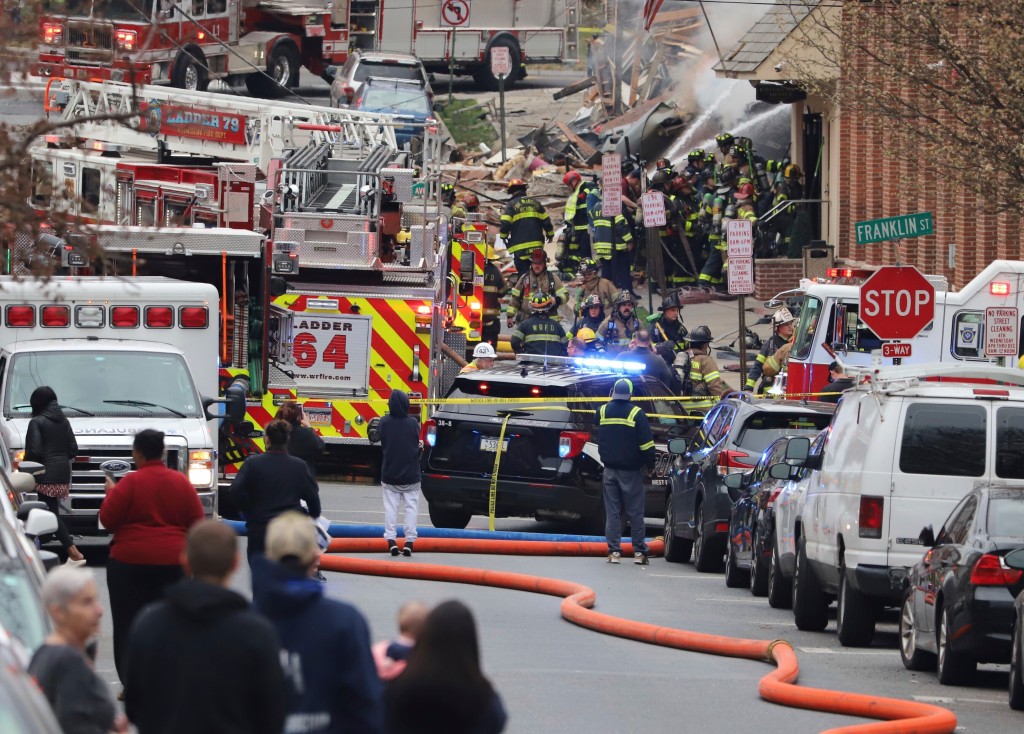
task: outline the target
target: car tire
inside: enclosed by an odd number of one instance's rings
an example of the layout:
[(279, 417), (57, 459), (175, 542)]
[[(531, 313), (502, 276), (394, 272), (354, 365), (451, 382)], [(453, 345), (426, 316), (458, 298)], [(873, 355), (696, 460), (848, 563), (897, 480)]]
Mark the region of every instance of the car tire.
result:
[(448, 529), (465, 529), (469, 523), (472, 517), (471, 513), (461, 510), (450, 508), (442, 508), (427, 504), (430, 519), (432, 524), (435, 528)]
[(864, 647), (870, 645), (875, 633), (876, 616), (874, 603), (857, 590), (849, 583), (845, 561), (840, 565), (837, 619), (837, 635), (840, 643), (845, 647)]
[(755, 526), (751, 541), (751, 556), (749, 580), (749, 588), (752, 595), (756, 597), (763, 597), (767, 595), (768, 589), (768, 574), (764, 564), (759, 558), (758, 545), (760, 530)]
[(725, 566), (724, 572), (726, 586), (730, 588), (741, 588), (749, 585), (749, 572), (737, 566), (735, 556), (733, 544), (730, 539), (727, 543)]
[(682, 538), (674, 533), (673, 528), (675, 521), (672, 496), (670, 493), (666, 502), (664, 534), (664, 556), (666, 561), (677, 563), (688, 563), (691, 557), (693, 546), (693, 541)]
[(209, 85), (209, 73), (201, 52), (193, 52), (186, 50), (180, 53), (175, 61), (171, 75), (171, 86), (187, 91), (205, 91)]
[(903, 664), (908, 670), (917, 671), (934, 669), (935, 663), (935, 657), (932, 653), (920, 649), (917, 645), (918, 633), (916, 616), (913, 603), (913, 590), (911, 589), (905, 596), (900, 611), (899, 625), (900, 647), (900, 653)]
[(268, 99), (278, 99), (285, 96), (289, 88), (293, 88), (298, 85), (299, 75), (301, 68), (301, 60), (297, 50), (291, 42), (283, 42), (274, 46), (269, 55), (265, 72), (249, 74), (246, 78), (246, 86), (250, 93), (256, 96)]
[(1009, 681), (1009, 706), (1015, 710), (1024, 710), (1024, 648), (1024, 641), (1020, 635), (1021, 620), (1015, 620), (1013, 629)]
[(724, 563), (724, 556), (717, 538), (709, 538), (704, 530), (705, 521), (704, 514), (704, 507), (703, 503), (698, 506), (696, 516), (694, 547), (694, 565), (697, 571), (704, 573), (722, 572)]
[(944, 606), (941, 612), (937, 630), (937, 670), (939, 682), (944, 685), (956, 685), (963, 682), (973, 674), (976, 669), (977, 661), (972, 656), (952, 649), (949, 643), (949, 632), (952, 626), (948, 607)]
[(773, 544), (773, 550), (768, 572), (768, 600), (770, 607), (778, 609), (789, 609), (792, 604), (792, 580), (785, 577), (781, 571), (777, 546)]
[(828, 598), (810, 569), (804, 542), (801, 538), (798, 544), (796, 567), (793, 582), (793, 606), (794, 618), (797, 628), (803, 631), (823, 631), (828, 625)]

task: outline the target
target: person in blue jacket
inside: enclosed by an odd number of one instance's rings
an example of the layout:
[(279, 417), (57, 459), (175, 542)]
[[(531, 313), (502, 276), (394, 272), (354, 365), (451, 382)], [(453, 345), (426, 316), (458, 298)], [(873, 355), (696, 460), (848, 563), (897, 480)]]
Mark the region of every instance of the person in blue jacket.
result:
[(320, 554), (313, 520), (298, 512), (286, 512), (271, 521), (267, 529), (265, 557), (253, 558), (262, 582), (254, 587), (254, 605), (275, 627), (281, 643), (281, 662), (292, 689), (284, 731), (311, 734), (381, 734), (383, 725), (383, 692), (371, 651), (370, 634), (365, 618), (353, 605), (324, 596), (324, 585), (313, 578), (318, 569)]

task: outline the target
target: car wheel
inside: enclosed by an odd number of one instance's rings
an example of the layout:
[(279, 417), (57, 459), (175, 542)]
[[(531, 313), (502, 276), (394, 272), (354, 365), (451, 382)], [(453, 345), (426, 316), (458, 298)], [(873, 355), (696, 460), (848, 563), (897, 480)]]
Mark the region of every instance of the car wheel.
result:
[(452, 529), (465, 529), (472, 517), (471, 513), (461, 510), (450, 508), (442, 508), (429, 505), (428, 509), (431, 522), (435, 528)]
[(756, 597), (762, 597), (766, 595), (768, 590), (768, 585), (767, 570), (760, 558), (760, 554), (758, 550), (760, 530), (755, 526), (751, 541), (751, 555), (749, 581), (749, 588), (752, 595)]
[(1015, 620), (1013, 630), (1011, 660), (1009, 680), (1009, 706), (1015, 710), (1024, 710), (1024, 651), (1022, 647), (1023, 641), (1020, 634), (1021, 620)]
[(849, 583), (845, 562), (840, 567), (837, 619), (837, 632), (840, 643), (846, 647), (862, 647), (870, 645), (874, 635), (876, 621), (874, 604)]
[(730, 539), (727, 543), (725, 566), (725, 583), (728, 588), (741, 588), (745, 586), (749, 583), (749, 572), (736, 566), (736, 562), (733, 544)]
[(823, 631), (828, 623), (828, 599), (820, 585), (814, 577), (808, 562), (804, 541), (801, 539), (798, 544), (795, 574), (793, 580), (793, 606), (794, 618), (797, 628), (803, 631)]
[(720, 548), (716, 538), (709, 538), (705, 532), (704, 504), (700, 504), (697, 510), (694, 546), (694, 564), (697, 571), (705, 573), (719, 572), (723, 571), (723, 560), (724, 554)]
[(205, 91), (209, 84), (209, 76), (205, 62), (188, 51), (183, 51), (178, 57), (174, 65), (171, 77), (171, 86), (188, 91)]
[(301, 62), (297, 49), (290, 43), (279, 43), (271, 50), (267, 63), (266, 72), (249, 74), (246, 78), (246, 85), (252, 95), (272, 99), (284, 97), (289, 89), (298, 85)]
[(943, 607), (937, 631), (938, 680), (942, 685), (954, 685), (964, 681), (976, 670), (977, 661), (969, 655), (952, 649), (949, 636), (952, 628), (948, 607)]
[(788, 609), (792, 604), (792, 581), (784, 576), (781, 571), (777, 546), (773, 545), (773, 550), (768, 572), (768, 600), (770, 607), (778, 609)]
[(666, 561), (678, 563), (687, 563), (690, 559), (694, 542), (682, 538), (676, 535), (673, 530), (675, 521), (672, 495), (670, 494), (666, 502), (664, 536), (664, 556)]
[(899, 618), (900, 653), (903, 664), (908, 670), (919, 671), (935, 667), (935, 657), (931, 653), (918, 648), (918, 634), (913, 590), (910, 590), (904, 598)]

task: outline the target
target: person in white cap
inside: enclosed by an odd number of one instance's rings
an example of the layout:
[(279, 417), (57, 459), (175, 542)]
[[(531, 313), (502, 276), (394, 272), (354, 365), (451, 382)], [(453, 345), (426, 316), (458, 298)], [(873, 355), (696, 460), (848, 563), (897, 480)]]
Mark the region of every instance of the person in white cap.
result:
[(497, 355), (493, 346), (487, 342), (481, 342), (474, 348), (473, 355), (474, 359), (460, 370), (460, 375), (481, 369), (487, 369), (493, 367)]
[[(760, 351), (748, 372), (744, 390), (753, 392), (758, 382), (763, 376), (764, 366), (767, 360), (786, 344), (792, 338), (795, 327), (795, 318), (788, 308), (782, 307), (772, 315), (773, 335), (764, 342)], [(763, 392), (769, 385), (763, 381), (758, 392)]]

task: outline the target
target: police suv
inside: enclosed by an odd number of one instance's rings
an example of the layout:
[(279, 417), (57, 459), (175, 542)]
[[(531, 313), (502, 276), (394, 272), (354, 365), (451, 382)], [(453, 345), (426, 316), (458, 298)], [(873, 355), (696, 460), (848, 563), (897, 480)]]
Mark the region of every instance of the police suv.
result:
[(459, 375), (444, 402), (424, 425), (425, 451), (422, 466), (422, 487), (435, 528), (465, 528), (473, 515), (489, 515), (492, 479), (495, 475), (495, 516), (579, 521), (591, 531), (603, 533), (602, 465), (599, 458), (594, 414), (601, 404), (609, 399), (615, 380), (627, 375), (632, 381), (637, 404), (649, 415), (658, 455), (655, 469), (646, 481), (645, 516), (664, 517), (667, 476), (672, 463), (666, 444), (669, 439), (686, 435), (700, 420), (689, 419), (683, 406), (659, 380), (642, 373), (642, 365), (607, 359), (520, 356), (519, 360)]

